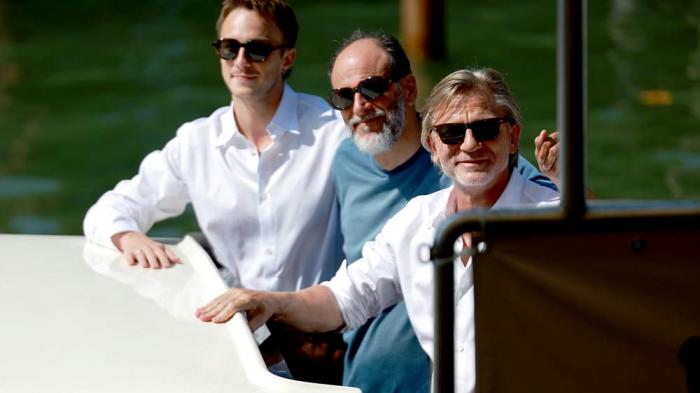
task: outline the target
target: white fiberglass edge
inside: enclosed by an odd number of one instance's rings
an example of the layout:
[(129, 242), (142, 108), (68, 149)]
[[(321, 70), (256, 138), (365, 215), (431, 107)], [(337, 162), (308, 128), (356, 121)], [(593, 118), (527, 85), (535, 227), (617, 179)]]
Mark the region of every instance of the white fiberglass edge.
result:
[(0, 235), (0, 392), (25, 393), (41, 392), (64, 393), (185, 393), (350, 392), (359, 390), (333, 386), (307, 383), (280, 378), (268, 371), (243, 315), (238, 315), (228, 324), (203, 323), (195, 317), (195, 310), (226, 289), (209, 257), (194, 240), (187, 238), (178, 245), (169, 247), (179, 255), (183, 263), (167, 269), (148, 269), (129, 265), (117, 251), (85, 241), (81, 236)]
[[(246, 377), (250, 383), (259, 387), (264, 392), (305, 393), (361, 392), (360, 389), (348, 387), (318, 384), (291, 380), (272, 374), (267, 368), (257, 346), (257, 342), (261, 342), (271, 334), (265, 325), (255, 331), (255, 338), (249, 329), (246, 317), (238, 312), (226, 325), (234, 344)], [(215, 266), (208, 255), (193, 238), (187, 236), (176, 246), (191, 264), (193, 268), (205, 283), (213, 298), (219, 295), (228, 289), (220, 275), (211, 267)]]

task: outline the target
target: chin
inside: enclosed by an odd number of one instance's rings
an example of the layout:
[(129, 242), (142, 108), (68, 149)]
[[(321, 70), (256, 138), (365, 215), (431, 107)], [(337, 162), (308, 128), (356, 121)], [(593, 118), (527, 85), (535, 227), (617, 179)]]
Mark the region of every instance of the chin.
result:
[(238, 79), (232, 79), (231, 81), (231, 85), (234, 89), (239, 90), (247, 90), (251, 89), (254, 85), (254, 80)]
[(391, 149), (397, 141), (389, 135), (382, 133), (377, 133), (361, 134), (355, 133), (353, 137), (354, 142), (358, 149), (364, 153), (372, 155), (383, 153)]
[(453, 181), (460, 186), (464, 188), (482, 188), (489, 185), (494, 181), (493, 176), (490, 176), (489, 173), (480, 172), (472, 173), (461, 174), (457, 173), (453, 175)]
[(352, 130), (352, 133), (353, 137), (364, 139), (370, 138), (374, 135), (382, 131), (382, 129), (381, 128), (375, 131), (371, 130), (369, 126), (364, 123), (362, 123), (358, 125)]
[(247, 97), (254, 96), (256, 92), (256, 89), (252, 86), (241, 86), (241, 84), (237, 83), (234, 82), (231, 86), (231, 91), (233, 96), (236, 97)]

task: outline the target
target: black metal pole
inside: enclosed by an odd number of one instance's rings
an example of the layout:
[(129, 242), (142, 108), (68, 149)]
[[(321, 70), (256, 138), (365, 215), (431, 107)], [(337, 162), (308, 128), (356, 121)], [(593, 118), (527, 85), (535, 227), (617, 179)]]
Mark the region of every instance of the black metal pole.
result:
[[(434, 250), (435, 254), (430, 256), (434, 263), (435, 280), (434, 291), (434, 315), (435, 347), (433, 377), (437, 393), (453, 393), (455, 389), (454, 366), (454, 327), (455, 321), (454, 294), (454, 278), (453, 251), (452, 247), (445, 246), (440, 249)], [(452, 245), (460, 234), (453, 234), (453, 236), (445, 236), (446, 240), (452, 238)], [(451, 244), (447, 241), (442, 244)]]
[[(560, 163), (560, 173), (562, 177), (562, 207), (564, 220), (570, 223), (581, 223), (586, 212), (585, 187), (585, 141), (584, 137), (586, 110), (586, 65), (585, 48), (586, 26), (585, 21), (586, 5), (585, 0), (558, 0), (557, 99), (557, 125), (560, 132), (562, 151)], [(449, 222), (447, 226), (440, 228), (436, 237), (436, 242), (431, 250), (431, 258), (435, 263), (435, 285), (434, 289), (435, 305), (434, 325), (435, 331), (434, 377), (436, 393), (453, 393), (455, 389), (454, 376), (454, 281), (452, 261), (452, 245), (457, 238), (466, 228), (458, 222)]]
[(579, 221), (586, 211), (585, 190), (585, 140), (584, 136), (586, 113), (586, 58), (585, 54), (586, 42), (586, 0), (558, 0), (558, 57), (557, 61), (558, 87), (557, 104), (558, 128), (560, 132), (562, 153), (560, 158), (560, 173), (562, 177), (562, 208), (566, 219)]

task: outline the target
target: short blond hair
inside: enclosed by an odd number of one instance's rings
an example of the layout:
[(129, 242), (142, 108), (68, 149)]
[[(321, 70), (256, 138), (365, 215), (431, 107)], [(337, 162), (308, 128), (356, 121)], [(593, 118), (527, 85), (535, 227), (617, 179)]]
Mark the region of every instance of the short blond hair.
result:
[(220, 38), (221, 28), (226, 17), (234, 10), (238, 8), (245, 8), (256, 12), (267, 17), (271, 17), (282, 33), (283, 37), (283, 46), (290, 48), (294, 48), (297, 40), (299, 25), (295, 13), (289, 4), (283, 0), (223, 0), (222, 7), (216, 25), (217, 37)]

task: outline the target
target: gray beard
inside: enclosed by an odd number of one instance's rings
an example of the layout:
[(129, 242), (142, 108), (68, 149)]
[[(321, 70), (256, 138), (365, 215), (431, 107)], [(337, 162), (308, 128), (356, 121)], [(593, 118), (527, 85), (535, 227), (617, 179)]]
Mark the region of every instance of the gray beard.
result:
[[(393, 148), (404, 131), (405, 121), (405, 106), (403, 98), (400, 91), (398, 91), (398, 98), (394, 106), (385, 114), (385, 121), (381, 131), (364, 135), (353, 134), (353, 140), (358, 149), (365, 154), (376, 155), (388, 151)], [(384, 111), (376, 107), (374, 112), (366, 117), (372, 117), (384, 115)], [(352, 122), (356, 118), (353, 116)]]

